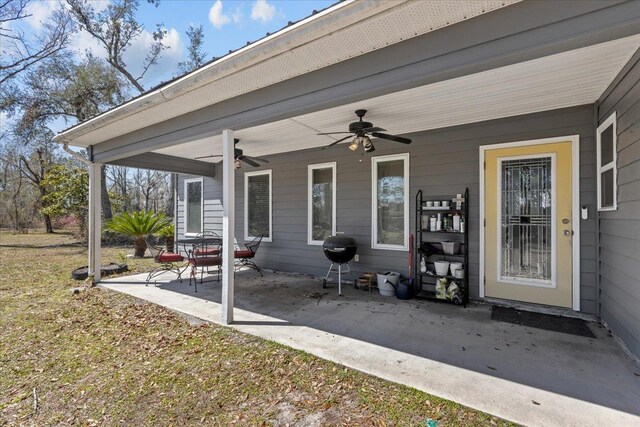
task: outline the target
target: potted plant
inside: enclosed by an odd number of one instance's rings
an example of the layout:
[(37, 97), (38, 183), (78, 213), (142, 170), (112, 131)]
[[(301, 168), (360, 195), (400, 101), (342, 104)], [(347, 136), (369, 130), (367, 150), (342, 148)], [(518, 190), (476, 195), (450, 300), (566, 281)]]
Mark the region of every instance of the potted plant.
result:
[(155, 234), (172, 223), (164, 214), (147, 211), (137, 211), (132, 213), (124, 212), (122, 214), (115, 216), (105, 224), (105, 228), (112, 231), (130, 236), (134, 238), (135, 257), (139, 258), (143, 257), (147, 248), (146, 239), (149, 235)]
[(173, 253), (175, 249), (175, 226), (172, 222), (160, 230), (157, 235), (163, 238), (164, 240), (167, 252)]

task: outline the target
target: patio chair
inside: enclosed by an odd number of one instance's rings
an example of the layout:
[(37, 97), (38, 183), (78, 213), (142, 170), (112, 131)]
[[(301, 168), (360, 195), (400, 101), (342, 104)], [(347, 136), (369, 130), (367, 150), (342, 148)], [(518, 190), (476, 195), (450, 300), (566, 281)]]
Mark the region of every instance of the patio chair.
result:
[(156, 264), (160, 264), (147, 275), (146, 284), (147, 287), (151, 279), (169, 271), (175, 271), (178, 275), (178, 279), (182, 282), (181, 274), (186, 270), (186, 266), (182, 271), (176, 264), (177, 263), (185, 261), (184, 257), (178, 253), (167, 252), (162, 248), (156, 246), (147, 241), (147, 247)]
[(197, 292), (197, 276), (196, 278), (197, 269), (200, 268), (201, 275), (200, 282), (202, 285), (205, 268), (209, 274), (210, 272), (209, 267), (217, 267), (217, 281), (220, 282), (221, 264), (222, 266), (221, 248), (219, 243), (208, 243), (207, 239), (218, 237), (216, 233), (210, 232), (199, 233), (198, 237), (202, 239), (201, 243), (196, 243), (191, 250), (188, 251), (188, 263), (191, 267), (191, 271), (189, 281), (190, 286), (192, 282), (192, 279), (195, 284), (195, 292)]
[(236, 268), (243, 267), (247, 267), (251, 268), (255, 270), (263, 277), (263, 271), (253, 260), (259, 248), (261, 242), (265, 235), (261, 234), (256, 237), (250, 242), (245, 244), (246, 249), (234, 251), (235, 264)]
[[(203, 243), (197, 246), (199, 246), (195, 251), (195, 255), (200, 256), (219, 256), (221, 253), (221, 249), (219, 245), (208, 245)], [(211, 231), (205, 231), (196, 235), (196, 239), (206, 239), (217, 238), (221, 240), (220, 236), (216, 233)]]

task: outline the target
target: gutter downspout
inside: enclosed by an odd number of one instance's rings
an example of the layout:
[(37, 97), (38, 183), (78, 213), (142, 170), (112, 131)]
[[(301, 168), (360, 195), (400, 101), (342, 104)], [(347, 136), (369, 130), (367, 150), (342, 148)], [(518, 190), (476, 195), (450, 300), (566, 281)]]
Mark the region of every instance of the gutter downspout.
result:
[(70, 149), (67, 142), (63, 142), (62, 149), (66, 152), (81, 162), (86, 165), (91, 165), (92, 163), (91, 161), (85, 158), (78, 153)]

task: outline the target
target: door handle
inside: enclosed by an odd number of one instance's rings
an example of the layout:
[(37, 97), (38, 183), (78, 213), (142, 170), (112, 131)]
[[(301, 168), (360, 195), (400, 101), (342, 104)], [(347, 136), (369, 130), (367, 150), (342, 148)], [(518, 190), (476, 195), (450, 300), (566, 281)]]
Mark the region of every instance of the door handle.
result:
[(574, 234), (572, 230), (569, 230), (565, 229), (564, 231), (563, 229), (563, 235), (569, 237), (574, 235), (572, 234)]

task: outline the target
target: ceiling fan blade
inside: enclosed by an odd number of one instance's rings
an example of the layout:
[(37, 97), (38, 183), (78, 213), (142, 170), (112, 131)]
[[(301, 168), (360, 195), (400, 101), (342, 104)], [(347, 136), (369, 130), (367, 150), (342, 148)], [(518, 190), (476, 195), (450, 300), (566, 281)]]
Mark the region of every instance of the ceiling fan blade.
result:
[(377, 138), (385, 139), (389, 140), (406, 144), (410, 144), (412, 141), (411, 139), (398, 136), (381, 133), (375, 132), (374, 132), (370, 135)]
[(366, 128), (362, 129), (362, 131), (367, 133), (376, 132), (386, 131), (386, 129), (378, 127), (373, 126), (373, 127)]
[(351, 132), (329, 132), (327, 133), (319, 133), (316, 135), (330, 135), (347, 134), (351, 134)]
[(238, 156), (238, 158), (237, 159), (246, 163), (254, 167), (259, 167), (260, 165), (260, 164), (252, 160), (247, 156), (241, 155), (243, 156)]
[(345, 137), (336, 141), (335, 141), (328, 145), (322, 148), (324, 149), (329, 148), (347, 139), (351, 138), (352, 135), (349, 135)]
[(253, 161), (265, 163), (269, 163), (270, 162), (266, 159), (261, 157), (245, 156), (244, 157), (244, 158), (253, 160)]
[(204, 159), (206, 158), (221, 157), (221, 155), (206, 155), (208, 156), (203, 156), (195, 157), (194, 160)]

